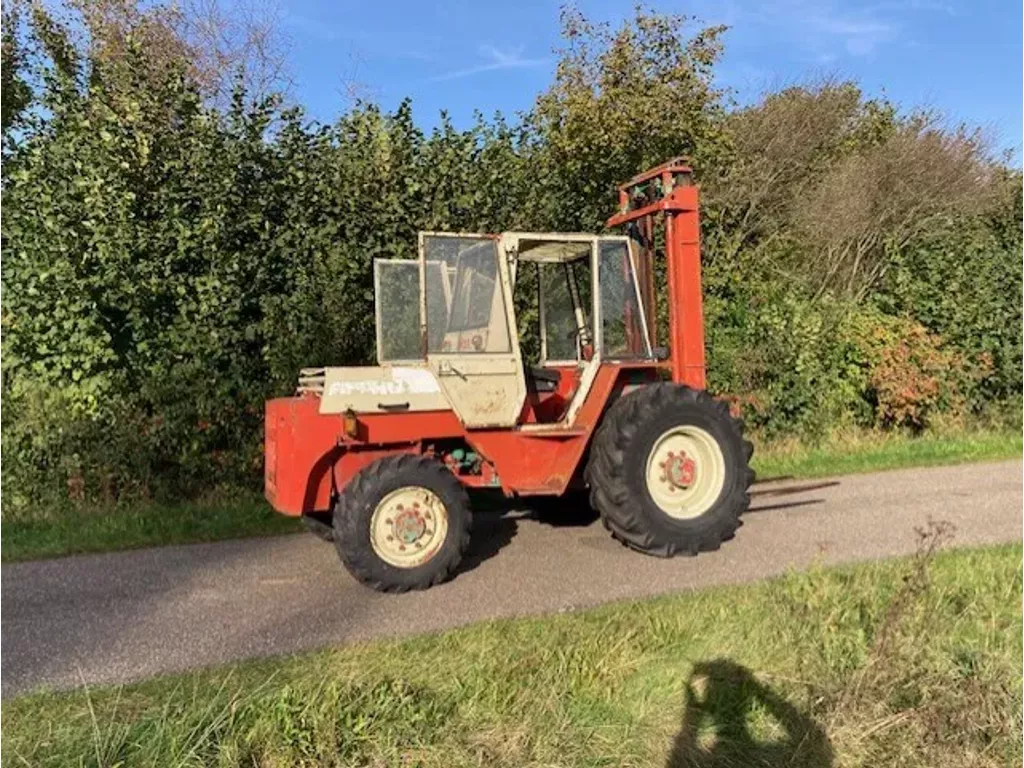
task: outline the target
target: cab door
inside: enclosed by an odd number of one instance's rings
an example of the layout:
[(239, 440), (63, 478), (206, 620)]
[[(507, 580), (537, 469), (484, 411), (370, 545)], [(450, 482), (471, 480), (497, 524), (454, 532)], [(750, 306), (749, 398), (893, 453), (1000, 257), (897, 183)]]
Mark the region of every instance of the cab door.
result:
[[(496, 237), (484, 235), (457, 235), (437, 233), (420, 233), (421, 293), (421, 316), (424, 320), (427, 343), (427, 363), (463, 424), (468, 428), (510, 427), (516, 424), (523, 407), (526, 391), (512, 302), (511, 271)], [(429, 262), (441, 262), (450, 285), (450, 300), (445, 307), (436, 297), (440, 293), (430, 285), (431, 276), (424, 267)]]

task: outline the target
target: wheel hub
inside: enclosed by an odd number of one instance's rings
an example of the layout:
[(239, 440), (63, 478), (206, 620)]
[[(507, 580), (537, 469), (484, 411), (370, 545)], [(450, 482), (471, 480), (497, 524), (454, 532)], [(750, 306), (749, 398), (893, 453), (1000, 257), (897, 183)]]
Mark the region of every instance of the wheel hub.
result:
[(398, 515), (393, 519), (392, 526), (393, 534), (398, 540), (407, 545), (411, 545), (418, 541), (424, 534), (426, 530), (426, 521), (420, 514), (418, 502), (413, 509), (403, 509), (402, 505), (398, 506)]
[(447, 511), (441, 499), (432, 491), (422, 487), (408, 486), (391, 492), (382, 499), (373, 514), (370, 525), (371, 543), (375, 551), (385, 562), (396, 567), (409, 568), (421, 565), (434, 557), (444, 542), (448, 531)]
[(655, 440), (648, 456), (646, 471), (647, 490), (655, 504), (671, 517), (682, 520), (695, 519), (711, 508), (723, 487), (726, 477), (724, 456), (715, 438), (706, 430), (691, 424), (682, 424), (668, 428)]
[(669, 451), (664, 462), (659, 465), (664, 471), (662, 479), (673, 487), (684, 490), (689, 488), (695, 480), (697, 465), (694, 459), (690, 457), (684, 452), (676, 453)]

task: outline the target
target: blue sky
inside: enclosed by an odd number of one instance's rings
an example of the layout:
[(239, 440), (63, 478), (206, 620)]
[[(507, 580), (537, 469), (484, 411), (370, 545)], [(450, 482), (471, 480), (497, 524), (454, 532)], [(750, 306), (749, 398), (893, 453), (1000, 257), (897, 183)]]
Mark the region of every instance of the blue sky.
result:
[[(1017, 0), (970, 2), (963, 0), (881, 0), (877, 2), (836, 2), (805, 0), (697, 0), (693, 2), (653, 2), (656, 10), (694, 15), (709, 24), (728, 24), (725, 52), (716, 77), (721, 85), (732, 88), (740, 103), (752, 101), (764, 90), (826, 74), (856, 79), (870, 95), (885, 94), (902, 105), (935, 107), (955, 122), (963, 121), (989, 129), (998, 147), (1012, 149), (1019, 164), (1022, 135), (1022, 4)], [(332, 120), (350, 104), (353, 83), (359, 95), (391, 108), (407, 95), (412, 98), (417, 122), (429, 129), (445, 108), (459, 127), (469, 124), (475, 108), (489, 115), (498, 109), (510, 116), (529, 107), (535, 96), (551, 81), (558, 38), (559, 2), (472, 2), (465, 0), (366, 2), (333, 2), (329, 0), (282, 0), (281, 19), (289, 47), (289, 70), (294, 82), (292, 94), (316, 119)], [(582, 0), (576, 4), (588, 18), (616, 23), (632, 13), (632, 2)]]

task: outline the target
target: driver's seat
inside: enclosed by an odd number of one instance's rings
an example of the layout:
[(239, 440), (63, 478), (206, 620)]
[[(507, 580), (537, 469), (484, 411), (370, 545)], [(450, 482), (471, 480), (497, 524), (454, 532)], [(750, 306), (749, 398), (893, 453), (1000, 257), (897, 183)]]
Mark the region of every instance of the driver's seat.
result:
[(526, 372), (527, 386), (537, 392), (552, 392), (556, 391), (562, 375), (557, 371), (541, 367), (531, 366), (526, 366)]

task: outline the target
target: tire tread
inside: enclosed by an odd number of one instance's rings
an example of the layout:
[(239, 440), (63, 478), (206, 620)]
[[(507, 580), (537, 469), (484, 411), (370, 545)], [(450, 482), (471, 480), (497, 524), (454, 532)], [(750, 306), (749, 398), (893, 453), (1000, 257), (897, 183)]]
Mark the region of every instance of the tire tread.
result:
[[(743, 438), (743, 421), (732, 417), (726, 404), (715, 400), (704, 391), (669, 383), (655, 383), (636, 390), (622, 397), (609, 408), (595, 436), (585, 474), (590, 490), (591, 505), (600, 513), (603, 523), (613, 536), (629, 547), (651, 555), (666, 557), (682, 554), (693, 556), (700, 552), (717, 550), (723, 541), (733, 537), (750, 502), (748, 489), (755, 476), (748, 464), (754, 449), (751, 442)], [(730, 439), (738, 443), (742, 466), (731, 467), (739, 481), (732, 483), (726, 496), (716, 503), (725, 513), (712, 516), (715, 524), (686, 536), (659, 536), (642, 502), (637, 500), (627, 484), (627, 460), (641, 425), (681, 402), (700, 408), (722, 423)]]
[[(381, 592), (397, 593), (429, 588), (449, 579), (453, 576), (469, 544), (472, 514), (466, 490), (441, 462), (416, 454), (403, 454), (378, 459), (358, 472), (337, 497), (333, 517), (335, 533), (333, 540), (342, 563), (352, 576), (365, 585)], [(378, 557), (370, 545), (362, 543), (362, 526), (368, 523), (367, 506), (370, 516), (389, 486), (407, 477), (410, 485), (423, 485), (450, 497), (446, 502), (449, 521), (449, 537), (455, 536), (453, 547), (443, 546), (436, 556), (422, 566), (405, 570), (389, 566)]]

